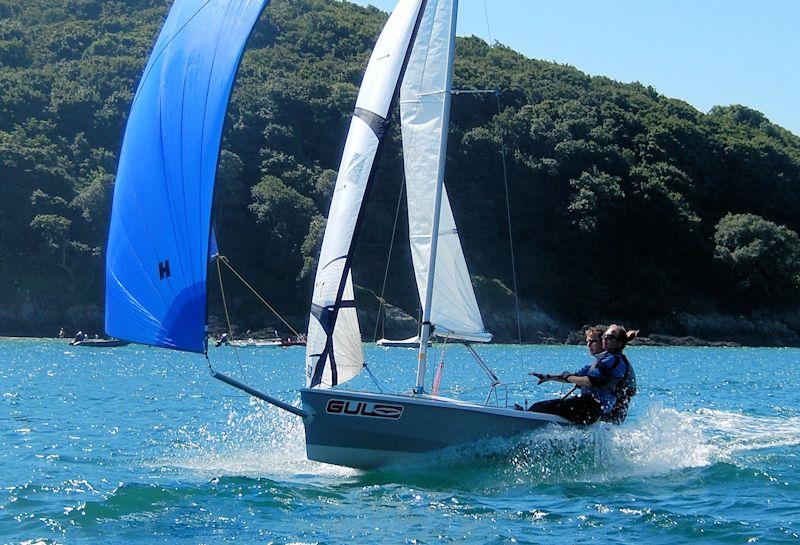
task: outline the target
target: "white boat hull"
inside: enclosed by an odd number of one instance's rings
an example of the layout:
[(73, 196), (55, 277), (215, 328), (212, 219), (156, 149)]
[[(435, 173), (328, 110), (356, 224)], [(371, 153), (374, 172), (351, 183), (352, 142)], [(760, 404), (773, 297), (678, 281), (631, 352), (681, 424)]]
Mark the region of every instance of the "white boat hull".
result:
[(240, 347), (281, 347), (285, 344), (279, 339), (259, 340), (249, 339), (247, 340), (234, 340), (229, 342), (230, 345)]
[[(407, 339), (399, 340), (395, 340), (383, 338), (375, 342), (379, 346), (387, 348), (419, 348), (420, 341), (419, 336), (415, 336)], [(428, 342), (429, 346), (432, 343)]]
[(395, 394), (382, 394), (326, 389), (301, 389), (302, 408), (310, 415), (304, 419), (308, 459), (360, 469), (368, 469), (410, 461), (427, 453), (492, 437), (509, 437), (545, 426), (550, 423), (569, 424), (566, 419), (553, 415), (486, 406), (438, 397)]

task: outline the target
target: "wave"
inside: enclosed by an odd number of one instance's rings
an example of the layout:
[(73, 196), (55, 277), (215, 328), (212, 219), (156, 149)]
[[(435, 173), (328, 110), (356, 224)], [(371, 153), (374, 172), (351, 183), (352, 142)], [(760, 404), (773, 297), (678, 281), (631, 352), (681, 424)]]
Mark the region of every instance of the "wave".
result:
[(183, 428), (176, 431), (172, 450), (164, 458), (146, 463), (151, 466), (189, 470), (204, 478), (217, 476), (278, 477), (282, 478), (347, 477), (356, 474), (357, 470), (310, 461), (305, 456), (305, 439), (302, 421), (295, 416), (268, 406), (255, 400), (251, 400), (247, 411), (243, 413), (237, 410), (230, 410), (226, 423), (219, 430), (204, 426), (195, 429)]
[(253, 479), (248, 477), (224, 477), (213, 479), (207, 483), (189, 484), (153, 484), (131, 483), (122, 484), (108, 493), (101, 499), (87, 501), (75, 507), (69, 507), (64, 510), (64, 515), (71, 525), (89, 526), (111, 520), (144, 521), (162, 517), (165, 511), (175, 510), (179, 511), (187, 506), (202, 504), (227, 498), (237, 501), (244, 497), (249, 505), (256, 506), (263, 510), (280, 509), (299, 500), (325, 498), (323, 491), (312, 494), (305, 490), (264, 478)]
[[(302, 422), (292, 416), (255, 404), (244, 411), (230, 411), (228, 420), (214, 430), (204, 426), (174, 431), (173, 443), (165, 455), (146, 464), (156, 469), (155, 483), (127, 482), (107, 492), (86, 489), (99, 497), (67, 508), (36, 505), (36, 511), (48, 513), (63, 528), (73, 524), (85, 528), (113, 520), (137, 522), (159, 519), (165, 512), (227, 498), (246, 502), (261, 512), (284, 511), (292, 506), (347, 502), (354, 497), (403, 497), (415, 490), (493, 494), (529, 495), (532, 490), (561, 497), (568, 489), (580, 494), (583, 487), (602, 482), (624, 487), (639, 481), (670, 478), (677, 485), (700, 478), (705, 482), (735, 483), (739, 486), (770, 486), (775, 478), (763, 471), (752, 471), (753, 459), (764, 455), (765, 450), (800, 445), (800, 428), (797, 417), (761, 417), (708, 409), (684, 412), (655, 405), (622, 426), (600, 425), (585, 428), (553, 426), (510, 439), (492, 439), (432, 453), (423, 461), (364, 472), (308, 461), (305, 457)], [(27, 493), (9, 509), (13, 512), (29, 512), (34, 506), (25, 500)], [(468, 503), (462, 509), (476, 510), (484, 507)]]

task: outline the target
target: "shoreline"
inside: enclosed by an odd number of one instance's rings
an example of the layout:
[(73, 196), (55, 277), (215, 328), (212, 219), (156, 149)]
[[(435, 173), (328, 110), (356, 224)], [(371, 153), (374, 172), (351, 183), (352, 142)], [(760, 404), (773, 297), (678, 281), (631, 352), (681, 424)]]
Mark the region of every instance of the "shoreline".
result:
[[(683, 337), (658, 334), (651, 334), (647, 336), (638, 337), (628, 345), (632, 347), (688, 347), (719, 348), (773, 348), (777, 349), (788, 348), (800, 348), (798, 345), (741, 344), (733, 341), (710, 341), (690, 336)], [(558, 341), (552, 338), (545, 338), (530, 342), (495, 342), (487, 343), (487, 346), (578, 346), (583, 342)], [(68, 347), (72, 338), (43, 337), (39, 336), (22, 336), (16, 335), (12, 336), (0, 335), (0, 342), (7, 341), (61, 341)], [(374, 341), (362, 340), (366, 344), (375, 344)]]

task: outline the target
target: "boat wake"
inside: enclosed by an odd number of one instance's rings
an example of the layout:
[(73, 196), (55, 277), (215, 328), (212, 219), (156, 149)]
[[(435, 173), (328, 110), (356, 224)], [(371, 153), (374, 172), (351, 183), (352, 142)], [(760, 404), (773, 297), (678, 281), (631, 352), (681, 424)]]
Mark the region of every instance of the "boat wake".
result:
[(751, 462), (751, 455), (773, 447), (800, 445), (800, 417), (758, 417), (705, 409), (694, 412), (682, 412), (654, 404), (645, 413), (621, 426), (602, 424), (584, 428), (553, 426), (512, 439), (492, 439), (469, 445), (443, 450), (428, 457), (424, 463), (405, 464), (362, 475), (361, 480), (377, 484), (396, 479), (425, 486), (467, 488), (499, 485), (534, 484), (555, 484), (569, 482), (606, 482), (659, 477), (684, 470), (722, 464), (744, 466)]
[(246, 413), (231, 411), (222, 431), (212, 432), (205, 427), (177, 432), (171, 452), (155, 465), (189, 471), (203, 478), (226, 476), (264, 477), (285, 481), (308, 481), (346, 478), (361, 485), (388, 482), (419, 482), (434, 487), (484, 486), (492, 482), (507, 485), (533, 483), (596, 482), (661, 476), (677, 471), (720, 463), (734, 464), (750, 451), (800, 444), (800, 417), (759, 417), (706, 409), (693, 412), (683, 412), (657, 405), (651, 406), (645, 413), (621, 426), (601, 424), (586, 428), (553, 426), (511, 439), (495, 438), (468, 445), (449, 448), (402, 465), (366, 472), (309, 461), (306, 457), (302, 422), (295, 417), (253, 402)]
[(470, 487), (493, 483), (515, 484), (612, 481), (625, 478), (661, 475), (678, 469), (703, 466), (713, 462), (713, 449), (703, 437), (702, 431), (692, 423), (692, 416), (670, 409), (654, 407), (639, 419), (621, 426), (602, 424), (586, 427), (565, 427), (554, 425), (514, 438), (493, 438), (469, 445), (450, 448), (431, 455), (422, 463), (406, 464), (374, 472), (377, 480), (400, 473), (412, 478), (424, 474), (446, 476), (440, 484), (444, 487), (459, 483)]
[(693, 425), (698, 428), (714, 448), (716, 460), (735, 463), (737, 459), (748, 454), (780, 447), (790, 447), (800, 445), (800, 417), (796, 416), (785, 417), (781, 416), (752, 416), (739, 413), (705, 409), (700, 409), (693, 417)]

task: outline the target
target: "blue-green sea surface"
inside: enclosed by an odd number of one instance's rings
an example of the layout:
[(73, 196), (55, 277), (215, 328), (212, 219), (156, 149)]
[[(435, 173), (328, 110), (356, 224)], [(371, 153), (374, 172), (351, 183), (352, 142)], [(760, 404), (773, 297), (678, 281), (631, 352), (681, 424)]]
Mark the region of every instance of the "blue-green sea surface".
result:
[[(307, 461), (300, 419), (254, 400), (210, 378), (204, 357), (132, 345), (114, 349), (72, 348), (63, 341), (3, 339), (0, 350), (0, 542), (34, 544), (130, 543), (421, 544), (461, 542), (475, 544), (575, 543), (800, 543), (800, 349), (630, 348), (626, 351), (636, 367), (640, 390), (625, 425), (550, 429), (508, 440), (493, 440), (432, 455), (428, 462), (364, 472)], [(508, 403), (551, 397), (560, 393), (559, 385), (529, 383), (528, 371), (558, 372), (583, 366), (587, 359), (584, 347), (491, 345), (480, 349), (486, 360), (508, 384)], [(210, 348), (213, 366), (294, 403), (304, 379), (304, 348)], [(369, 366), (384, 388), (407, 391), (414, 383), (415, 352), (366, 345)], [(486, 394), (484, 377), (462, 348), (449, 346), (442, 385), (444, 394), (481, 401)], [(352, 383), (354, 388), (375, 389), (366, 372)], [(431, 358), (434, 369), (441, 358), (437, 349)]]

